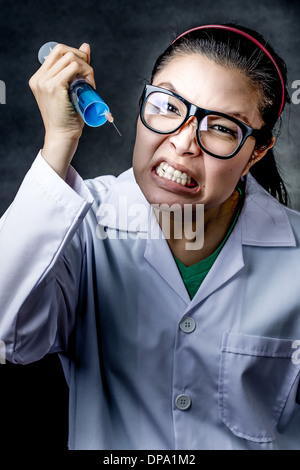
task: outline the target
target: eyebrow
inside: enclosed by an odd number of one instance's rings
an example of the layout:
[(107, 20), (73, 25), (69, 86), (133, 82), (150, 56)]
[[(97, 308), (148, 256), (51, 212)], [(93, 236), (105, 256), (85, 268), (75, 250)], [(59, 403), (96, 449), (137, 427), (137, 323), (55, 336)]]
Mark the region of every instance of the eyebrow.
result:
[(228, 114), (228, 115), (236, 118), (244, 122), (250, 126), (251, 127), (253, 127), (253, 125), (249, 122), (247, 117), (243, 114), (242, 114), (239, 112), (229, 112), (225, 113)]
[[(247, 116), (239, 112), (226, 112), (222, 111), (223, 113), (236, 118), (239, 119), (247, 124), (251, 127), (253, 127), (251, 123), (249, 122)], [(156, 86), (165, 88), (174, 93), (180, 96), (182, 96), (180, 94), (172, 84), (171, 82), (161, 82), (160, 84), (156, 85)], [(215, 110), (210, 110), (213, 111)]]
[(179, 95), (180, 96), (179, 92), (177, 91), (173, 85), (169, 82), (162, 82), (158, 85), (156, 85), (156, 86), (165, 88)]

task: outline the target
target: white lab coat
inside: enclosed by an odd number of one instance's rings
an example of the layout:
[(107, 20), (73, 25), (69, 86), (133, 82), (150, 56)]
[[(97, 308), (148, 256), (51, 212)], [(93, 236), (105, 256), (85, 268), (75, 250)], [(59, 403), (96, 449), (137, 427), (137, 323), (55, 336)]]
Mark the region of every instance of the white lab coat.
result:
[[(150, 207), (136, 183), (131, 169), (116, 178), (109, 176), (83, 182), (73, 169), (69, 170), (67, 183), (60, 179), (39, 154), (26, 176), (14, 202), (2, 218), (0, 232), (0, 313), (0, 340), (5, 341), (7, 360), (23, 363), (34, 361), (53, 351), (60, 354), (70, 389), (70, 415), (69, 448), (77, 449), (300, 449), (300, 407), (297, 402), (300, 368), (300, 275), (299, 250), (300, 218), (298, 213), (282, 206), (262, 189), (249, 174), (247, 178), (245, 203), (235, 228), (194, 298), (190, 300), (166, 241), (163, 237), (149, 236), (149, 221), (155, 225)], [(192, 318), (196, 328), (189, 332), (179, 327), (186, 317)]]

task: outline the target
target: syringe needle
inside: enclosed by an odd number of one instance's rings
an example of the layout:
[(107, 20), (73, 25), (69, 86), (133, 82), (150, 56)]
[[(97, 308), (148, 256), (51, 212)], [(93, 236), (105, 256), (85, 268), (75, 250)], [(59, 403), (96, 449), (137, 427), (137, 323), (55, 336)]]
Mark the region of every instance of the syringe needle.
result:
[(108, 122), (110, 122), (114, 127), (119, 135), (120, 136), (122, 136), (119, 130), (115, 124), (114, 121), (114, 119), (111, 113), (109, 111), (105, 116)]
[(113, 121), (112, 123), (113, 125), (120, 137), (121, 135), (122, 137), (122, 135), (117, 127)]

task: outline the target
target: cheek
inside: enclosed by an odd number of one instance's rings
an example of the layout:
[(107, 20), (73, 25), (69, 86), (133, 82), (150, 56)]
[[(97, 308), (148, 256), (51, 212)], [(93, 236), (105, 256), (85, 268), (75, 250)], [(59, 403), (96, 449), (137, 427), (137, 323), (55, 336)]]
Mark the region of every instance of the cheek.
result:
[(139, 118), (137, 125), (136, 136), (133, 154), (133, 167), (135, 172), (141, 171), (145, 168), (148, 168), (151, 164), (152, 158), (156, 151), (163, 141), (165, 137), (151, 131), (145, 127), (142, 123)]
[(245, 151), (241, 152), (231, 159), (227, 160), (222, 160), (207, 158), (205, 166), (205, 179), (204, 183), (205, 187), (204, 190), (207, 198), (215, 200), (222, 199), (226, 200), (233, 192), (251, 156), (251, 152), (249, 149), (245, 149)]
[(247, 141), (241, 151), (234, 157), (232, 159), (215, 161), (209, 160), (208, 165), (210, 164), (211, 168), (211, 174), (213, 174), (215, 178), (222, 180), (223, 179), (225, 183), (229, 181), (235, 182), (237, 183), (244, 171), (250, 159), (251, 160), (254, 148), (254, 143), (250, 141)]
[(234, 186), (234, 181), (239, 179), (243, 171), (244, 165), (238, 164), (229, 160), (227, 161), (222, 161), (218, 160), (210, 161), (205, 166), (205, 172), (206, 178), (205, 176), (206, 183), (211, 183), (215, 182), (215, 184), (221, 187), (231, 182)]

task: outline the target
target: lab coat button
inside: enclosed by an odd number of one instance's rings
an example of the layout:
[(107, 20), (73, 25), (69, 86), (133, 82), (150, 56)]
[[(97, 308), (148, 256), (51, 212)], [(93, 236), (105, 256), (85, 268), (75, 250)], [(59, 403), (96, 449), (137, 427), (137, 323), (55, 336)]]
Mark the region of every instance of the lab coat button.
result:
[(195, 330), (196, 326), (196, 323), (194, 319), (190, 317), (186, 317), (184, 318), (183, 318), (179, 325), (181, 330), (186, 333), (191, 333)]
[(175, 401), (175, 404), (178, 409), (184, 411), (190, 408), (192, 402), (190, 397), (188, 395), (184, 394), (179, 394), (181, 395), (178, 395)]

